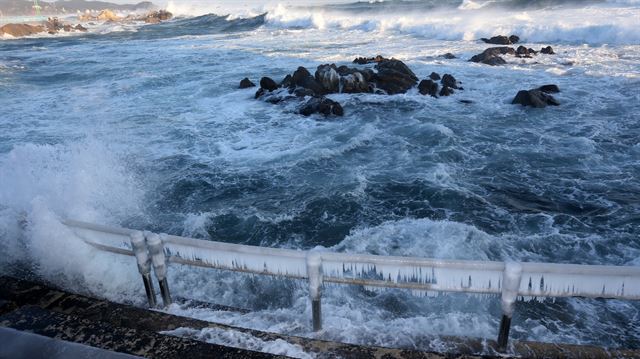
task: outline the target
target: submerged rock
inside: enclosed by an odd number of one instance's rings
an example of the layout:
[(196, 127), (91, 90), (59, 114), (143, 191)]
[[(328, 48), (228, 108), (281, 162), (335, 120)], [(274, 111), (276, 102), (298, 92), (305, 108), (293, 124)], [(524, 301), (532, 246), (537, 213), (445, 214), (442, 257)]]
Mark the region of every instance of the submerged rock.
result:
[(511, 104), (519, 104), (523, 106), (530, 106), (536, 108), (543, 108), (548, 105), (555, 106), (559, 106), (559, 102), (552, 96), (538, 89), (531, 90), (523, 90), (519, 91), (513, 100)]
[(446, 59), (453, 59), (457, 58), (454, 54), (450, 53), (446, 53), (442, 55), (439, 56), (442, 57)]
[(423, 95), (429, 95), (433, 97), (437, 97), (439, 86), (437, 83), (430, 79), (426, 79), (421, 81), (418, 87), (419, 92)]
[(503, 35), (498, 35), (500, 36), (495, 36), (488, 39), (486, 38), (481, 38), (482, 41), (486, 43), (492, 44), (503, 45), (507, 45), (516, 44), (520, 39), (517, 35), (512, 35), (508, 37)]
[(341, 105), (337, 102), (332, 100), (325, 97), (313, 97), (308, 101), (300, 108), (299, 113), (305, 116), (309, 116), (315, 113), (323, 114), (325, 117), (331, 115), (342, 116), (344, 115), (344, 111)]
[(539, 90), (546, 93), (559, 93), (560, 91), (559, 87), (557, 85), (553, 84), (547, 84), (549, 85), (544, 85), (538, 88), (538, 90)]
[(432, 72), (429, 76), (430, 79), (434, 81), (437, 81), (441, 79), (441, 77), (438, 73), (434, 72)]
[(240, 89), (244, 89), (253, 87), (257, 86), (254, 83), (247, 78), (243, 78), (245, 79), (241, 80), (239, 87)]

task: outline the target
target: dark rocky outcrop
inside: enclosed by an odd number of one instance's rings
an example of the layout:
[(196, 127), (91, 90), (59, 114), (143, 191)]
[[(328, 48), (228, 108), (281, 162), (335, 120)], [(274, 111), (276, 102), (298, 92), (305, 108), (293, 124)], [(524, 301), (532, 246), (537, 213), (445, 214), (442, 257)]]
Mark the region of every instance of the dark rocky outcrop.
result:
[(530, 58), (532, 54), (530, 54), (529, 49), (524, 46), (519, 46), (516, 50), (516, 56), (519, 57), (523, 57)]
[(544, 92), (539, 89), (533, 89), (531, 90), (523, 90), (519, 91), (513, 100), (511, 104), (519, 104), (523, 106), (530, 106), (536, 108), (543, 108), (548, 105), (555, 106), (559, 106), (559, 102), (552, 96)]
[(389, 95), (404, 93), (417, 84), (418, 79), (416, 76), (402, 61), (394, 59), (380, 61), (375, 67), (379, 71), (374, 75), (374, 80), (377, 88), (384, 90)]
[(441, 77), (438, 73), (434, 72), (432, 72), (429, 76), (430, 79), (434, 81), (438, 81), (442, 78)]
[(83, 32), (87, 32), (89, 30), (80, 24), (77, 24), (74, 29), (77, 31)]
[(260, 81), (260, 88), (268, 91), (271, 92), (277, 89), (278, 87), (277, 83), (272, 79), (268, 77), (262, 77)]
[(443, 86), (439, 94), (439, 96), (443, 97), (452, 95), (453, 93), (454, 95), (454, 90), (446, 86)]
[(433, 97), (437, 97), (439, 86), (437, 83), (430, 79), (427, 79), (423, 80), (419, 83), (418, 88), (419, 92), (423, 95), (429, 95)]
[(508, 37), (503, 35), (498, 35), (500, 36), (495, 36), (488, 39), (486, 38), (481, 38), (482, 41), (486, 43), (492, 44), (503, 45), (507, 45), (516, 44), (520, 39), (517, 35), (512, 35)]
[(453, 76), (449, 74), (445, 74), (442, 78), (441, 82), (444, 87), (448, 87), (454, 89), (461, 89), (458, 82)]
[(505, 46), (503, 47), (495, 47), (489, 48), (484, 51), (480, 54), (473, 56), (469, 61), (473, 62), (482, 63), (494, 66), (504, 64), (507, 62), (499, 55), (511, 54), (509, 55), (515, 55), (516, 51), (511, 47)]
[(322, 114), (325, 116), (333, 115), (340, 116), (344, 116), (344, 111), (341, 105), (337, 102), (332, 100), (325, 97), (314, 97), (309, 100), (300, 108), (299, 113), (305, 116), (309, 116), (316, 113)]
[(291, 84), (289, 87), (292, 92), (297, 87), (308, 89), (318, 96), (324, 95), (327, 91), (325, 89), (307, 69), (303, 67), (299, 67), (291, 76)]
[(375, 56), (377, 57), (372, 57), (368, 58), (364, 57), (359, 57), (353, 60), (353, 63), (362, 65), (367, 64), (374, 63), (378, 63), (383, 61), (387, 59), (380, 55)]
[(547, 46), (547, 47), (542, 48), (540, 52), (543, 54), (547, 54), (551, 55), (556, 54), (551, 46)]
[(254, 83), (247, 78), (243, 78), (245, 79), (241, 80), (239, 87), (240, 89), (244, 89), (253, 87), (257, 86)]

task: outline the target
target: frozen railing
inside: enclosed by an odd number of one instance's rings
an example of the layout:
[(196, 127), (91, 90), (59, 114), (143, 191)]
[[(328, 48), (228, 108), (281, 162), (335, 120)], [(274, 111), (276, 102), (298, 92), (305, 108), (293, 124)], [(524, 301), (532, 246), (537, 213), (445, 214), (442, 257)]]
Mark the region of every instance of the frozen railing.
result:
[(116, 228), (69, 220), (64, 222), (76, 235), (95, 248), (108, 252), (136, 257), (139, 271), (142, 276), (150, 307), (156, 305), (154, 289), (151, 279), (151, 266), (156, 274), (165, 306), (172, 303), (166, 278), (167, 262), (172, 263), (263, 275), (279, 276), (308, 281), (312, 308), (312, 324), (315, 331), (321, 330), (321, 292), (323, 283), (361, 285), (369, 287), (399, 288), (410, 289), (416, 295), (428, 295), (440, 292), (456, 292), (500, 295), (503, 313), (498, 338), (498, 346), (501, 350), (506, 348), (516, 298), (572, 297), (607, 298), (633, 300), (640, 300), (640, 267), (479, 261), (442, 260), (408, 257), (381, 256), (361, 254), (337, 253), (316, 249), (307, 251), (250, 246), (209, 241), (121, 228)]

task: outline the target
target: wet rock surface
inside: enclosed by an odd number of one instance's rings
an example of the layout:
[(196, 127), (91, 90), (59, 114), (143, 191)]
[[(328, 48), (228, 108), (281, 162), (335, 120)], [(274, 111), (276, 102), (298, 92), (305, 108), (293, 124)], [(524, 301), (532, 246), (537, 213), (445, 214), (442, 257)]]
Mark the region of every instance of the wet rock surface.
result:
[(499, 36), (494, 36), (490, 38), (481, 38), (482, 41), (486, 43), (492, 44), (503, 45), (510, 45), (518, 43), (520, 39), (519, 37), (515, 35), (507, 36), (501, 35), (497, 35)]
[(257, 86), (248, 78), (244, 78), (244, 79), (240, 81), (239, 87), (240, 89), (244, 89), (253, 87)]
[(545, 85), (539, 88), (530, 90), (520, 90), (512, 101), (512, 104), (519, 104), (523, 106), (528, 106), (536, 108), (543, 108), (547, 106), (558, 106), (561, 104), (552, 96), (548, 93), (556, 93), (560, 91), (556, 85)]

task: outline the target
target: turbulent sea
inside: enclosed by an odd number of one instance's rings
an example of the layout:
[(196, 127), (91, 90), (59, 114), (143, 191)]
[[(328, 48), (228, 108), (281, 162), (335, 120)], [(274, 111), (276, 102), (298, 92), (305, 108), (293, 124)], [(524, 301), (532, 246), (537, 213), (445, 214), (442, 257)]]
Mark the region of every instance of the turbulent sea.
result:
[[(64, 235), (61, 217), (234, 243), (300, 249), (323, 246), (335, 251), (457, 259), (530, 261), (640, 266), (640, 3), (636, 1), (398, 1), (243, 4), (169, 2), (166, 7), (178, 17), (158, 25), (95, 24), (87, 34), (0, 40), (0, 269), (2, 273), (32, 274), (67, 288), (123, 302), (143, 304), (142, 284), (131, 260), (97, 252)], [(452, 295), (421, 299), (403, 291), (372, 292), (358, 287), (327, 287), (323, 295), (324, 339), (393, 347), (447, 350), (447, 343), (433, 338), (449, 335), (495, 339), (501, 313), (499, 299)], [(380, 55), (402, 59), (422, 80), (432, 72), (453, 74), (466, 88), (450, 97), (435, 99), (412, 90), (403, 95), (341, 94), (328, 96), (344, 105), (344, 118), (302, 117), (291, 107), (254, 100), (255, 89), (239, 90), (239, 81), (246, 76), (257, 83), (263, 75), (279, 80), (302, 65), (313, 72), (320, 63), (349, 64), (355, 57)], [(307, 286), (301, 283), (177, 267), (168, 269), (174, 295), (250, 309), (249, 314), (171, 308), (171, 312), (239, 326), (312, 337)], [(518, 303), (511, 332), (514, 339), (640, 348), (640, 305), (630, 301), (574, 299)], [(518, 34), (526, 47), (552, 46), (558, 54), (524, 59), (507, 56), (508, 65), (493, 67), (466, 61), (489, 46), (478, 39), (502, 34)], [(510, 104), (517, 91), (551, 83), (560, 86), (560, 106), (536, 110)], [(207, 340), (303, 357), (308, 356), (298, 348), (222, 332), (199, 333)], [(449, 51), (459, 58), (448, 60), (439, 56)], [(28, 221), (26, 232), (18, 223)]]

